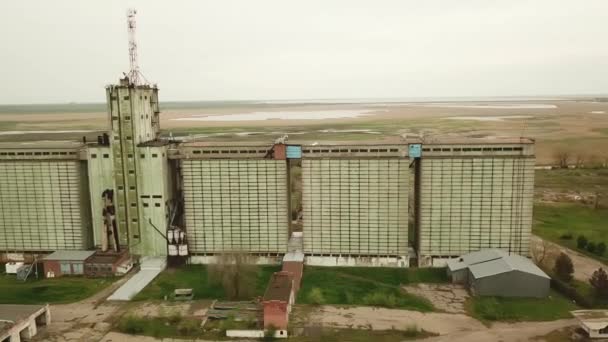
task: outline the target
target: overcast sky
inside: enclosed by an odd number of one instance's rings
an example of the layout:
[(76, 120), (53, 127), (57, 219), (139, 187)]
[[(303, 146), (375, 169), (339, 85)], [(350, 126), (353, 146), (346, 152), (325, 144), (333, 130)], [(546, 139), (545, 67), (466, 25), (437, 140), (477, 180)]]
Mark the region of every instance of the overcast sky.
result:
[(317, 0), (295, 1), (278, 0), (206, 1), (86, 1), (0, 1), (0, 103), (105, 102), (104, 85), (116, 82), (123, 71), (128, 71), (126, 9), (130, 6), (137, 8), (139, 56), (141, 70), (148, 80), (159, 84), (163, 101), (182, 100), (354, 98), (587, 94), (608, 93), (608, 0), (565, 0), (393, 1), (377, 0), (359, 1)]

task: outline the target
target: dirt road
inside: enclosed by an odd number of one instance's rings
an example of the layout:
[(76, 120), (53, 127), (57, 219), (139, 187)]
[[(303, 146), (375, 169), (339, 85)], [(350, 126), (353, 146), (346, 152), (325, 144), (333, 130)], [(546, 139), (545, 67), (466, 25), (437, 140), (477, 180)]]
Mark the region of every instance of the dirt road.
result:
[(120, 302), (104, 302), (109, 295), (130, 278), (129, 276), (123, 278), (91, 297), (76, 303), (67, 304), (51, 305), (52, 323), (35, 337), (34, 341), (54, 341), (58, 342), (79, 341), (99, 341), (109, 330), (112, 325), (106, 321), (116, 315), (125, 304)]
[[(574, 278), (583, 281), (587, 281), (592, 275), (594, 271), (601, 267), (605, 269), (608, 267), (601, 262), (584, 255), (578, 252), (549, 241), (544, 241), (548, 248), (557, 250), (566, 254), (571, 258), (574, 268)], [(542, 249), (543, 240), (539, 237), (535, 235), (532, 235), (531, 240), (531, 249)]]

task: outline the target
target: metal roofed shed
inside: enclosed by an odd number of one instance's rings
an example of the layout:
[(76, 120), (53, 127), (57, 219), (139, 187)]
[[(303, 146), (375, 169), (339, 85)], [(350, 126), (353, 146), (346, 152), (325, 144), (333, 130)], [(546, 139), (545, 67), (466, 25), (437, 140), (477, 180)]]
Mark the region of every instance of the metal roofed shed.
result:
[(45, 275), (48, 278), (59, 277), (65, 275), (84, 275), (84, 261), (96, 252), (92, 251), (57, 251), (47, 256), (42, 259)]
[(545, 297), (549, 294), (550, 282), (550, 277), (534, 264), (531, 260), (515, 254), (509, 254), (499, 249), (490, 249), (467, 254), (455, 259), (448, 261), (447, 266), (448, 277), (455, 283), (461, 283), (467, 285), (472, 295), (487, 296), (516, 297)]

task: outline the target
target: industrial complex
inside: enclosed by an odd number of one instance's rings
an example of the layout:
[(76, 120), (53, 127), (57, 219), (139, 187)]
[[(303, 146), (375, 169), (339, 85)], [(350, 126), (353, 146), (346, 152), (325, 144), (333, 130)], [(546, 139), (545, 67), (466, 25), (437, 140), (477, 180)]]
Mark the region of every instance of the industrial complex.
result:
[[(161, 136), (159, 94), (157, 86), (143, 81), (136, 63), (136, 44), (130, 40), (131, 70), (119, 83), (106, 87), (108, 129), (97, 141), (0, 143), (0, 252), (6, 260), (25, 253), (53, 265), (47, 275), (125, 273), (141, 257), (172, 258), (194, 263), (211, 263), (218, 254), (236, 252), (249, 254), (260, 262), (279, 262), (287, 252), (293, 232), (298, 232), (296, 251), (303, 253), (306, 264), (344, 266), (443, 266), (451, 258), (488, 248), (495, 248), (525, 256), (529, 256), (534, 172), (534, 141), (526, 138), (478, 139), (400, 138), (391, 142), (332, 144), (291, 141), (284, 137), (273, 142), (212, 144), (204, 141), (182, 141)], [(292, 176), (294, 168), (299, 168), (301, 191), (294, 190)], [(292, 197), (297, 197), (302, 209), (293, 216)], [(62, 252), (54, 256), (81, 256), (73, 260), (48, 256), (54, 252)], [(94, 251), (83, 256), (67, 251)], [(134, 33), (134, 21), (129, 17), (130, 33)]]

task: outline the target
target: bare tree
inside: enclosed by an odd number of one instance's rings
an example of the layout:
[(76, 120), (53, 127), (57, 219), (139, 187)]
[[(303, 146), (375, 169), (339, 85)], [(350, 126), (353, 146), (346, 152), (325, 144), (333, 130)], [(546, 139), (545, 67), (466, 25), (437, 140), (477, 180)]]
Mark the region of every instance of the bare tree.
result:
[(567, 168), (570, 157), (570, 153), (569, 152), (564, 150), (559, 151), (555, 153), (555, 158), (557, 163), (560, 168)]
[(534, 262), (542, 268), (546, 269), (550, 269), (553, 265), (556, 259), (559, 254), (559, 250), (551, 243), (544, 239), (540, 239), (540, 243), (533, 245), (531, 252)]
[(217, 262), (208, 266), (208, 274), (210, 282), (222, 285), (226, 292), (227, 297), (232, 300), (250, 299), (254, 295), (255, 291), (256, 278), (258, 269), (253, 259), (248, 254), (241, 252), (231, 252), (222, 254), (217, 256)]

